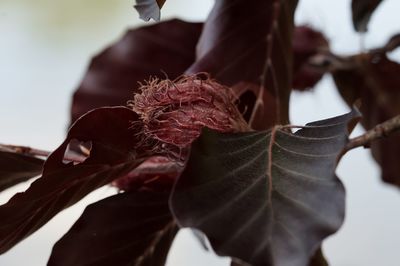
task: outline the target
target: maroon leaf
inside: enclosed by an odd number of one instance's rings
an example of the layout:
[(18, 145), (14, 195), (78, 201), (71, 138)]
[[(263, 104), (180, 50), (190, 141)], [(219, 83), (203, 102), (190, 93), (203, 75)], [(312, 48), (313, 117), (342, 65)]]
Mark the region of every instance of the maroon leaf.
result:
[(140, 165), (134, 170), (127, 175), (114, 181), (112, 184), (122, 191), (136, 191), (145, 189), (148, 190), (160, 192), (170, 192), (172, 186), (177, 178), (183, 170), (183, 165), (178, 163), (174, 160), (172, 160), (166, 157), (155, 156), (151, 157)]
[(195, 60), (195, 47), (202, 28), (202, 23), (190, 23), (181, 21), (176, 19), (128, 31), (123, 38), (93, 58), (88, 70), (80, 86), (74, 94), (71, 112), (72, 121), (74, 121), (83, 114), (95, 108), (106, 106), (124, 105), (133, 98), (133, 94), (140, 87), (139, 83), (149, 79), (150, 76), (165, 77), (165, 73), (170, 79), (174, 79), (181, 75), (185, 70)]
[(354, 128), (354, 120), (358, 113), (354, 111), (345, 115), (312, 123), (293, 134), (281, 129), (257, 132), (230, 134), (217, 133), (207, 130), (193, 145), (187, 166), (175, 185), (171, 200), (171, 208), (180, 226), (196, 228), (205, 233), (217, 254), (237, 258), (254, 266), (269, 265), (283, 265), (302, 266), (307, 265), (324, 238), (338, 230), (344, 220), (344, 187), (335, 174), (335, 170), (338, 158), (347, 142), (348, 130)]
[(0, 192), (8, 188), (17, 184), (28, 180), (33, 177), (37, 176), (41, 173), (44, 161), (41, 159), (31, 156), (26, 155), (19, 153), (8, 151), (4, 149), (0, 145)]
[(137, 10), (139, 14), (141, 19), (145, 21), (149, 21), (151, 19), (158, 21), (160, 20), (160, 10), (164, 4), (166, 0), (136, 0), (136, 5), (134, 6), (136, 10)]
[[(201, 72), (206, 72), (225, 85), (233, 87), (238, 96), (249, 90), (257, 95), (262, 91), (263, 104), (251, 102), (244, 103), (250, 109), (253, 105), (257, 109), (256, 116), (251, 118), (252, 128), (261, 129), (266, 129), (277, 123), (288, 124), (288, 104), (291, 85), (292, 61), (292, 42), (293, 16), (298, 0), (280, 0), (272, 1), (258, 0), (250, 2), (243, 0), (218, 0), (208, 18), (198, 44), (197, 51), (197, 61), (185, 72), (190, 74)], [(252, 99), (252, 97), (246, 97), (243, 101)]]
[[(72, 205), (94, 190), (128, 173), (143, 161), (145, 155), (136, 147), (139, 140), (137, 136), (137, 129), (132, 128), (132, 122), (137, 120), (138, 116), (128, 108), (122, 107), (102, 108), (93, 111), (78, 120), (70, 130), (65, 141), (57, 150), (53, 152), (45, 163), (43, 175), (30, 186), (25, 192), (16, 194), (5, 204), (0, 207), (0, 253), (4, 253), (17, 243), (37, 230), (59, 212), (67, 207)], [(69, 143), (74, 139), (85, 141), (90, 141), (92, 146), (89, 157), (85, 161), (78, 164), (63, 162), (63, 157)]]
[[(363, 115), (362, 124), (366, 129), (370, 129), (400, 113), (400, 64), (388, 59), (385, 54), (386, 48), (382, 48), (373, 50), (367, 53), (341, 59), (341, 64), (337, 64), (333, 66), (333, 76), (340, 93), (349, 105), (353, 104), (357, 99), (361, 99), (362, 104), (360, 109)], [(397, 162), (400, 155), (400, 133), (395, 133), (389, 137), (374, 141), (371, 146), (371, 150), (374, 158), (381, 165), (382, 173), (382, 177), (384, 181), (400, 186), (400, 164)], [(390, 50), (394, 48), (393, 37), (386, 47)]]
[(309, 266), (327, 266), (329, 265), (322, 252), (322, 250), (320, 247), (315, 253), (311, 260), (310, 261)]
[(313, 87), (322, 77), (324, 73), (321, 69), (313, 66), (312, 62), (310, 62), (311, 58), (316, 55), (320, 51), (324, 51), (329, 49), (328, 42), (322, 33), (315, 30), (307, 26), (299, 26), (295, 27), (293, 39), (294, 65), (293, 63), (293, 88), (302, 91)]
[(107, 198), (88, 206), (82, 215), (72, 227), (54, 246), (48, 265), (53, 266), (75, 266), (86, 265), (107, 266), (111, 265), (164, 266), (169, 249), (177, 231), (177, 227), (170, 212), (168, 205), (169, 193), (141, 192), (135, 192), (123, 193)]
[(352, 12), (353, 25), (356, 31), (361, 32), (366, 32), (367, 30), (367, 26), (371, 17), (371, 16), (374, 11), (382, 1), (383, 0), (352, 0), (352, 6), (351, 4)]

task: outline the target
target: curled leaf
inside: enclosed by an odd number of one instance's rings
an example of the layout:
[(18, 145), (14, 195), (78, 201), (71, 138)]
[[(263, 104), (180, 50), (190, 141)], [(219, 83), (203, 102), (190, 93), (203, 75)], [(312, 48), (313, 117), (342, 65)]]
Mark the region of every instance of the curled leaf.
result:
[[(4, 253), (20, 241), (36, 231), (59, 212), (77, 202), (94, 190), (128, 173), (144, 160), (144, 151), (137, 147), (138, 140), (136, 136), (137, 132), (131, 126), (133, 121), (137, 120), (137, 114), (125, 107), (115, 107), (113, 108), (101, 108), (93, 111), (78, 120), (71, 128), (65, 141), (57, 150), (52, 153), (45, 163), (43, 174), (24, 192), (16, 194), (5, 204), (0, 206), (0, 253)], [(63, 160), (66, 149), (72, 139), (91, 142), (92, 146), (89, 157), (81, 163), (68, 163)]]
[(149, 21), (151, 19), (158, 21), (160, 20), (160, 11), (166, 0), (136, 0), (136, 5), (134, 6), (136, 10), (137, 10), (139, 14), (141, 19), (145, 21)]

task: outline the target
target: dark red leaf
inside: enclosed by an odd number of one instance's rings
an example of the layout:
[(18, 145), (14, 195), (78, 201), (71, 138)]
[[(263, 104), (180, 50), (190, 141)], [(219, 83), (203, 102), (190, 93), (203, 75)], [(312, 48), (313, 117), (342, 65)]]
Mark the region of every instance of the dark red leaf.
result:
[[(261, 0), (250, 1), (240, 0), (217, 0), (205, 24), (197, 49), (197, 61), (185, 72), (190, 74), (201, 72), (206, 72), (223, 84), (234, 88), (235, 92), (240, 95), (249, 90), (258, 94), (262, 89), (264, 105), (256, 104), (257, 114), (252, 120), (252, 127), (258, 129), (266, 129), (277, 123), (288, 124), (288, 104), (291, 87), (292, 59), (292, 42), (293, 16), (298, 0), (284, 0), (269, 1)], [(249, 108), (254, 106), (254, 102), (250, 102), (245, 104)], [(250, 98), (246, 97), (243, 101)]]
[[(30, 186), (25, 192), (16, 194), (5, 204), (0, 207), (0, 253), (4, 253), (20, 241), (34, 232), (62, 210), (72, 205), (94, 190), (128, 173), (143, 161), (145, 155), (136, 146), (139, 141), (136, 128), (132, 128), (132, 122), (138, 119), (138, 115), (126, 107), (115, 107), (113, 108), (101, 108), (88, 113), (77, 121), (70, 130), (65, 141), (57, 150), (53, 152), (45, 163), (43, 175)], [(85, 141), (90, 141), (92, 146), (89, 157), (83, 162), (78, 164), (63, 162), (63, 157), (69, 143), (74, 139)]]
[(85, 210), (83, 214), (67, 233), (54, 245), (48, 266), (81, 266), (85, 265), (108, 266), (112, 265), (119, 266), (125, 265), (148, 266), (164, 266), (168, 251), (178, 229), (169, 210), (168, 203), (169, 193), (141, 192), (136, 191), (123, 193), (110, 197), (90, 205)]
[(344, 187), (335, 174), (335, 170), (339, 155), (347, 142), (348, 130), (354, 127), (354, 121), (359, 112), (353, 111), (345, 115), (312, 123), (293, 134), (281, 129), (257, 132), (230, 134), (218, 133), (206, 130), (193, 145), (187, 166), (175, 185), (171, 200), (171, 208), (180, 226), (196, 228), (205, 233), (217, 254), (237, 258), (254, 266), (277, 265), (306, 266), (325, 237), (337, 231), (344, 219)]
[(134, 6), (137, 11), (138, 11), (140, 18), (144, 20), (144, 21), (148, 21), (151, 19), (158, 21), (160, 20), (160, 11), (166, 0), (136, 0), (136, 5)]
[(134, 170), (127, 175), (114, 181), (113, 185), (117, 187), (123, 191), (136, 191), (144, 189), (153, 191), (162, 192), (169, 192), (172, 186), (183, 169), (183, 165), (178, 163), (175, 161), (165, 157), (160, 157), (154, 156), (145, 161)]
[(17, 184), (28, 180), (33, 177), (40, 175), (43, 166), (44, 160), (31, 156), (26, 155), (19, 153), (4, 150), (0, 146), (0, 192), (12, 186)]
[(323, 76), (324, 72), (319, 69), (315, 67), (311, 64), (310, 59), (314, 56), (320, 51), (329, 50), (329, 45), (327, 40), (322, 33), (315, 30), (307, 26), (299, 26), (295, 27), (293, 39), (294, 65), (293, 63), (293, 88), (302, 91), (313, 87)]
[(310, 261), (309, 266), (327, 266), (329, 265), (322, 252), (322, 250), (320, 247), (315, 253), (311, 260)]
[(165, 77), (165, 73), (171, 79), (175, 79), (179, 76), (191, 65), (195, 58), (195, 47), (202, 28), (202, 23), (190, 23), (181, 21), (176, 19), (128, 31), (123, 38), (112, 45), (95, 57), (94, 57), (84, 78), (81, 84), (74, 95), (71, 112), (72, 121), (74, 121), (79, 117), (92, 109), (105, 106), (126, 105), (127, 101), (131, 100), (134, 94), (140, 86), (139, 83), (149, 79), (150, 76)]
[[(366, 129), (370, 129), (400, 113), (400, 64), (387, 58), (385, 52), (385, 48), (372, 50), (368, 53), (358, 55), (342, 59), (342, 64), (334, 65), (333, 76), (340, 93), (349, 105), (353, 104), (357, 99), (361, 99), (362, 104), (360, 109), (363, 115), (362, 124)], [(382, 173), (382, 177), (384, 181), (400, 186), (400, 165), (398, 161), (400, 154), (400, 134), (396, 133), (388, 137), (372, 142), (371, 149), (374, 159), (381, 165)], [(385, 47), (390, 47), (389, 51), (393, 49), (393, 38)]]
[(353, 25), (356, 31), (361, 32), (366, 32), (369, 21), (374, 11), (382, 1), (383, 0), (352, 0), (352, 6), (351, 4), (352, 12)]

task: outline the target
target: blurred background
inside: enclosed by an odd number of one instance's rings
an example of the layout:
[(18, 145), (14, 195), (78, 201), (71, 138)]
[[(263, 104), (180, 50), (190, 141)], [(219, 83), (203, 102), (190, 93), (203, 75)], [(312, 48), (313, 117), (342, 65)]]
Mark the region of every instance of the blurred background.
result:
[[(75, 0), (0, 0), (0, 143), (25, 145), (52, 151), (63, 141), (68, 124), (71, 96), (85, 72), (91, 57), (116, 40), (129, 28), (143, 25), (133, 7), (133, 1)], [(345, 223), (340, 231), (326, 240), (323, 247), (326, 256), (333, 266), (375, 265), (398, 266), (400, 259), (400, 194), (398, 190), (379, 181), (379, 170), (367, 151), (360, 147), (346, 155), (339, 165), (338, 174), (343, 181), (347, 191), (347, 211)], [(360, 37), (352, 29), (349, 0), (300, 0), (296, 15), (296, 24), (307, 24), (323, 32), (329, 38), (332, 50), (340, 55), (360, 52)], [(45, 266), (54, 242), (64, 234), (82, 212), (85, 205), (105, 197), (115, 192), (112, 188), (102, 188), (92, 193), (78, 204), (62, 212), (40, 230), (0, 258), (0, 266)], [(349, 109), (340, 98), (330, 77), (326, 76), (313, 91), (302, 93), (293, 93), (291, 100), (291, 120), (295, 125), (344, 113)], [(188, 231), (183, 230), (175, 241), (167, 262), (167, 266), (229, 266), (229, 259), (217, 257), (209, 252), (204, 251)], [(385, 0), (374, 14), (369, 26), (369, 32), (363, 39), (366, 49), (382, 45), (392, 34), (400, 32), (400, 21), (398, 15), (400, 2), (395, 0)], [(162, 19), (177, 17), (192, 21), (201, 21), (205, 19), (213, 4), (212, 0), (191, 1), (183, 0), (168, 0), (162, 11)], [(24, 190), (30, 184), (22, 184), (1, 194), (0, 203), (6, 202), (15, 192)], [(400, 50), (390, 54), (391, 59), (400, 61)], [(362, 128), (357, 128), (355, 135), (362, 133)]]

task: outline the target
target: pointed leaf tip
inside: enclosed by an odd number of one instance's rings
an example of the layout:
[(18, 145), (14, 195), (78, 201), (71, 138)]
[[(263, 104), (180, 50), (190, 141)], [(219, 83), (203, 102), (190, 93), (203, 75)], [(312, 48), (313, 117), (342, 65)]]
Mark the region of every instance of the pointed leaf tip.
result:
[(308, 265), (311, 257), (324, 238), (338, 230), (344, 220), (344, 187), (335, 174), (337, 159), (346, 143), (348, 136), (348, 123), (355, 117), (355, 111), (349, 114), (311, 123), (293, 134), (283, 130), (225, 134), (205, 130), (201, 136), (193, 145), (187, 166), (175, 185), (170, 204), (174, 215), (181, 226), (195, 228), (204, 232), (217, 254), (237, 258), (252, 265), (286, 265), (301, 266)]
[(382, 1), (383, 0), (352, 0), (351, 9), (352, 7), (352, 17), (354, 29), (358, 32), (362, 33), (367, 31), (368, 29), (368, 24), (373, 13)]

